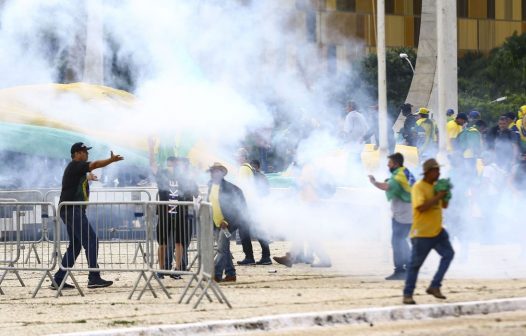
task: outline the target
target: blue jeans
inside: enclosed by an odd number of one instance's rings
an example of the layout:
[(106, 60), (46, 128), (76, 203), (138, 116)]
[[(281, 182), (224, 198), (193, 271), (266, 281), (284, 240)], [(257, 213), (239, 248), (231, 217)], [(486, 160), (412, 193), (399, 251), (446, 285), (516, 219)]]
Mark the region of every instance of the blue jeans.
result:
[(236, 271), (232, 259), (232, 255), (230, 249), (230, 239), (225, 236), (223, 232), (218, 230), (218, 242), (217, 244), (218, 252), (215, 259), (215, 274), (216, 278), (221, 279), (224, 271), (226, 276), (236, 276)]
[(411, 251), (408, 240), (411, 224), (399, 223), (393, 217), (392, 222), (392, 241), (391, 239), (393, 254), (393, 258), (394, 262), (395, 272), (402, 272), (406, 270), (409, 266), (410, 259), (411, 255)]
[(441, 257), (438, 269), (431, 283), (430, 287), (436, 288), (440, 288), (442, 281), (449, 266), (454, 256), (454, 251), (449, 240), (449, 236), (446, 230), (443, 228), (438, 236), (429, 238), (412, 238), (412, 248), (411, 259), (406, 278), (404, 292), (404, 296), (409, 296), (413, 295), (418, 276), (418, 272), (431, 250), (434, 249)]
[[(60, 216), (66, 227), (69, 239), (69, 245), (62, 259), (62, 266), (66, 268), (70, 268), (74, 266), (76, 259), (80, 253), (82, 246), (84, 248), (89, 268), (93, 269), (98, 268), (97, 260), (98, 254), (98, 239), (96, 233), (89, 223), (86, 215), (85, 208), (78, 206), (66, 206), (61, 209)], [(64, 278), (66, 272), (60, 268), (54, 277), (59, 285)], [(100, 272), (92, 270), (89, 274), (89, 280), (95, 280), (100, 278)]]

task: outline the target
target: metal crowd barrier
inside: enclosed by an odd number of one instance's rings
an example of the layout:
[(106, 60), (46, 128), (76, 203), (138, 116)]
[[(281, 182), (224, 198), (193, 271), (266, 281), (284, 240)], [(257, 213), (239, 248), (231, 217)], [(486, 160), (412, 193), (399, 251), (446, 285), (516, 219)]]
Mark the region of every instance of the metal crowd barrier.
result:
[[(32, 297), (36, 296), (44, 281), (47, 275), (55, 286), (51, 271), (55, 268), (57, 260), (57, 248), (56, 244), (45, 244), (37, 245), (36, 242), (41, 241), (43, 232), (40, 228), (43, 218), (43, 213), (50, 213), (54, 215), (55, 209), (51, 203), (41, 202), (24, 202), (2, 201), (0, 204), (0, 270), (4, 271), (0, 277), (0, 286), (9, 272), (14, 273), (21, 286), (26, 287), (19, 273), (21, 271), (43, 272), (43, 274), (37, 286), (33, 292)], [(33, 251), (35, 258), (28, 258)], [(4, 294), (2, 290), (0, 289), (0, 294)]]
[[(79, 255), (74, 265), (68, 264), (67, 256), (59, 267), (66, 272), (64, 280), (57, 291), (57, 297), (61, 294), (62, 288), (67, 279), (71, 278), (80, 295), (84, 295), (73, 273), (80, 271), (123, 272), (137, 272), (138, 276), (128, 297), (130, 300), (138, 290), (141, 280), (145, 280), (144, 285), (137, 298), (140, 299), (147, 290), (151, 291), (153, 296), (157, 297), (151, 283), (155, 280), (167, 297), (171, 297), (160, 278), (165, 275), (170, 276), (184, 276), (190, 279), (179, 301), (181, 303), (194, 282), (196, 286), (187, 300), (187, 304), (199, 289), (201, 293), (194, 307), (198, 306), (205, 295), (209, 301), (213, 301), (207, 290), (211, 289), (220, 303), (230, 304), (213, 279), (214, 255), (213, 226), (210, 214), (211, 210), (210, 204), (205, 203), (181, 202), (124, 201), (120, 202), (64, 202), (59, 204), (57, 213), (68, 222), (76, 221), (76, 225), (70, 224), (71, 233), (78, 238), (72, 246), (73, 252), (81, 250), (79, 245), (87, 246), (86, 256)], [(189, 253), (186, 262), (186, 267), (174, 268), (174, 261), (169, 268), (167, 261), (162, 266), (155, 258), (159, 251), (158, 232), (169, 237), (165, 244), (167, 253), (171, 251), (170, 241), (176, 240), (188, 251), (193, 240), (196, 247), (194, 254)], [(144, 225), (144, 236), (133, 235), (133, 230), (122, 230), (117, 238), (112, 235), (121, 223), (124, 213), (137, 212), (140, 208), (142, 212), (141, 221)], [(59, 252), (68, 235), (63, 234), (61, 221), (56, 221), (55, 232), (62, 232), (55, 236), (55, 244)], [(87, 255), (98, 246), (98, 265), (93, 262), (89, 263)], [(137, 246), (141, 246), (142, 258), (137, 258)], [(87, 220), (93, 231), (87, 231)]]

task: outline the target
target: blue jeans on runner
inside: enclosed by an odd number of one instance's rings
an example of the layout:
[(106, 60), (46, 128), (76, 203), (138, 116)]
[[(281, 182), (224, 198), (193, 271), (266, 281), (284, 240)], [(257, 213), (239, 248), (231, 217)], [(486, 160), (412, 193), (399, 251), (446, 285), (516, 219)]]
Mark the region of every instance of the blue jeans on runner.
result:
[[(66, 227), (69, 239), (69, 245), (62, 259), (62, 266), (65, 268), (70, 268), (74, 266), (76, 259), (80, 253), (82, 246), (84, 248), (89, 268), (98, 268), (97, 260), (98, 254), (98, 239), (96, 233), (88, 222), (85, 207), (77, 206), (66, 206), (61, 209), (60, 216)], [(65, 276), (66, 271), (59, 269), (54, 277), (59, 286)], [(89, 274), (89, 280), (95, 280), (100, 278), (100, 272), (92, 270)]]
[(411, 224), (401, 223), (392, 218), (392, 241), (391, 239), (393, 253), (393, 257), (395, 269), (395, 272), (402, 272), (406, 271), (409, 266), (410, 259), (411, 255), (411, 251), (408, 240)]
[(232, 256), (230, 249), (230, 238), (227, 238), (222, 231), (218, 230), (218, 240), (217, 247), (218, 251), (215, 260), (215, 265), (214, 269), (216, 278), (221, 279), (224, 272), (226, 276), (236, 276), (236, 271), (233, 263)]
[(448, 232), (443, 228), (438, 236), (429, 238), (412, 238), (412, 248), (411, 259), (407, 273), (406, 282), (405, 280), (404, 296), (409, 296), (413, 295), (417, 280), (419, 270), (432, 249), (435, 249), (436, 251), (441, 257), (438, 269), (431, 283), (430, 287), (435, 288), (440, 288), (442, 281), (449, 266), (454, 256), (454, 251), (450, 242)]

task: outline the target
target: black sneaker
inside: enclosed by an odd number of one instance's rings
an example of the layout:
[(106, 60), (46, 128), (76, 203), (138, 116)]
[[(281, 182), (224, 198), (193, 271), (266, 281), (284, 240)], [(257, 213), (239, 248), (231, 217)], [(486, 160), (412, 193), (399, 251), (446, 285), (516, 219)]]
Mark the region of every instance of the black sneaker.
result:
[(248, 259), (246, 258), (241, 261), (237, 261), (237, 264), (243, 266), (247, 266), (256, 265), (256, 263), (254, 259)]
[(98, 279), (90, 280), (88, 282), (87, 288), (102, 288), (111, 286), (113, 283), (113, 281), (103, 280), (105, 279), (99, 278)]
[[(74, 287), (76, 286), (66, 283), (64, 284), (62, 289), (65, 290), (72, 289), (76, 288)], [(55, 287), (55, 286), (53, 283), (48, 287), (53, 290), (58, 290), (58, 287)], [(58, 286), (60, 286), (60, 282), (57, 282)]]
[(171, 279), (178, 280), (182, 279), (181, 275), (177, 274), (170, 274), (169, 276)]
[(166, 278), (164, 277), (166, 276), (162, 273), (157, 272), (159, 273), (155, 274), (157, 275), (157, 278), (162, 279)]
[(270, 258), (261, 258), (257, 263), (256, 261), (256, 265), (272, 265), (272, 262)]

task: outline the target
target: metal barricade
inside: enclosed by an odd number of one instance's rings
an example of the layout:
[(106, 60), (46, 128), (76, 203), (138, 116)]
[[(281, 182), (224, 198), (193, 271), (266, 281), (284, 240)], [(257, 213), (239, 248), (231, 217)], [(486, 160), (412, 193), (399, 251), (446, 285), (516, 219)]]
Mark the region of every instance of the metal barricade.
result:
[[(60, 267), (66, 272), (65, 278), (58, 291), (57, 296), (61, 291), (66, 279), (70, 276), (80, 294), (84, 295), (77, 282), (72, 272), (79, 271), (138, 272), (140, 277), (146, 278), (146, 274), (150, 269), (150, 265), (153, 261), (147, 222), (147, 201), (139, 201), (135, 202), (66, 202), (60, 203), (57, 212), (62, 219), (55, 225), (55, 232), (62, 233), (54, 236), (60, 252), (67, 245), (69, 256), (74, 259), (69, 261), (66, 255)], [(142, 258), (137, 258), (138, 245), (143, 253)], [(85, 255), (79, 255), (80, 247), (84, 247)], [(66, 227), (71, 231), (65, 233), (61, 227)], [(69, 241), (71, 234), (74, 238), (73, 243)], [(148, 287), (156, 297), (156, 295), (151, 286)]]
[(233, 308), (230, 303), (220, 288), (214, 280), (214, 262), (215, 250), (214, 241), (212, 207), (210, 203), (203, 202), (194, 205), (198, 220), (197, 248), (199, 252), (199, 268), (198, 273), (193, 276), (185, 288), (179, 300), (179, 304), (184, 301), (194, 281), (196, 285), (184, 303), (189, 304), (199, 289), (201, 292), (193, 308), (196, 309), (205, 295), (209, 301), (212, 302), (211, 298), (208, 294), (208, 289), (211, 289), (216, 298), (221, 304), (225, 303), (229, 308)]
[[(55, 267), (57, 259), (56, 248), (56, 244), (42, 244), (37, 246), (36, 242), (41, 241), (43, 232), (41, 229), (43, 213), (50, 213), (54, 215), (55, 209), (51, 203), (41, 202), (21, 202), (5, 201), (0, 203), (0, 270), (4, 271), (0, 277), (0, 286), (5, 279), (8, 273), (13, 272), (16, 276), (21, 286), (25, 287), (25, 283), (20, 276), (19, 271), (43, 272), (44, 273), (33, 293), (32, 297), (35, 297), (47, 275), (54, 285), (54, 281), (51, 272)], [(28, 258), (32, 251), (36, 258)], [(4, 293), (0, 289), (0, 294)]]
[[(152, 192), (157, 191), (152, 188), (147, 189), (131, 188), (124, 187), (122, 188), (94, 188), (90, 190), (90, 202), (131, 202), (140, 201), (140, 202), (152, 200)], [(133, 224), (136, 234), (146, 235), (144, 231), (145, 226), (140, 224), (139, 219), (144, 216), (144, 211), (140, 208), (137, 209), (129, 209), (129, 212), (126, 216), (129, 221)], [(44, 201), (53, 203), (58, 207), (61, 189), (54, 189), (48, 191), (44, 196)], [(135, 259), (146, 254), (145, 249), (142, 243), (137, 243), (135, 249)], [(54, 233), (54, 228), (47, 232), (48, 227), (44, 226), (45, 233), (44, 240), (53, 241)], [(60, 226), (60, 237), (67, 237), (67, 234), (65, 226)], [(114, 233), (119, 236), (119, 229), (115, 229)], [(103, 245), (106, 241), (102, 241)], [(142, 230), (142, 233), (138, 232)]]
[[(213, 228), (210, 205), (191, 202), (147, 202), (62, 202), (58, 208), (58, 215), (69, 224), (70, 232), (76, 239), (72, 244), (68, 244), (71, 253), (65, 256), (60, 268), (66, 272), (64, 279), (57, 292), (58, 297), (67, 278), (71, 278), (81, 296), (84, 295), (73, 274), (78, 271), (125, 272), (139, 272), (128, 298), (131, 299), (138, 290), (141, 279), (145, 282), (136, 299), (140, 299), (147, 290), (157, 297), (151, 283), (154, 279), (167, 297), (171, 297), (160, 278), (164, 276), (188, 276), (189, 281), (179, 302), (182, 302), (192, 284), (196, 283), (196, 287), (188, 299), (187, 304), (197, 290), (201, 288), (201, 295), (194, 307), (196, 307), (204, 296), (213, 301), (207, 292), (210, 287), (220, 302), (229, 304), (217, 285), (213, 283), (214, 251)], [(161, 257), (161, 263), (155, 262), (154, 257), (159, 253), (172, 252), (169, 243), (172, 238), (176, 248), (179, 243), (181, 252), (193, 242), (196, 247), (195, 254), (188, 257), (186, 265), (190, 265), (190, 260), (195, 259), (194, 267), (177, 269), (168, 266), (167, 258)], [(121, 214), (137, 208), (142, 208), (143, 216), (140, 221), (144, 227), (145, 236), (135, 236), (131, 230), (121, 230), (118, 237), (112, 236), (122, 220)], [(145, 253), (142, 258), (136, 258), (135, 247), (141, 243)], [(66, 237), (56, 235), (55, 240), (56, 247), (60, 250)], [(180, 253), (173, 266), (183, 266), (184, 259)], [(86, 256), (79, 256), (80, 244), (85, 248)], [(61, 223), (57, 220), (55, 230), (59, 232)], [(91, 252), (98, 248), (98, 258)], [(165, 246), (164, 250), (159, 249), (159, 241)], [(78, 260), (69, 260), (69, 255)], [(168, 237), (166, 241), (161, 236)], [(201, 261), (206, 260), (206, 265)]]
[[(194, 202), (168, 201), (157, 201), (148, 203), (151, 222), (152, 251), (154, 251), (156, 258), (152, 265), (152, 272), (145, 285), (146, 286), (155, 278), (157, 282), (166, 276), (176, 279), (181, 279), (181, 276), (186, 275), (195, 276), (198, 272), (200, 268), (200, 256), (197, 244), (197, 219), (194, 210), (195, 206)], [(139, 294), (138, 300), (144, 294), (145, 288)]]

